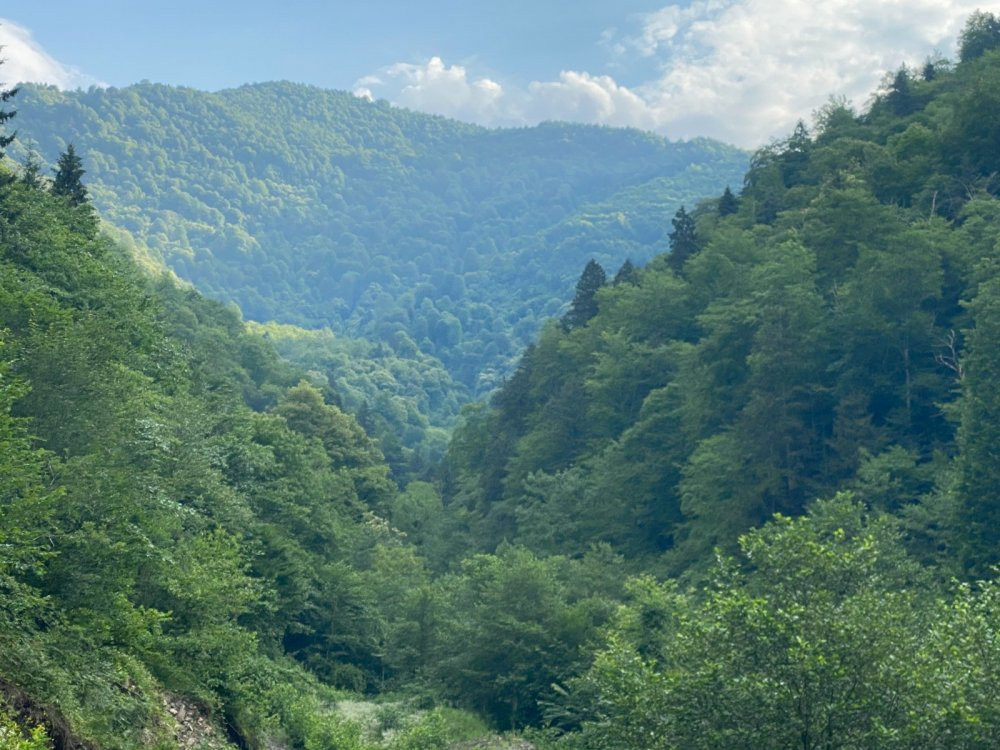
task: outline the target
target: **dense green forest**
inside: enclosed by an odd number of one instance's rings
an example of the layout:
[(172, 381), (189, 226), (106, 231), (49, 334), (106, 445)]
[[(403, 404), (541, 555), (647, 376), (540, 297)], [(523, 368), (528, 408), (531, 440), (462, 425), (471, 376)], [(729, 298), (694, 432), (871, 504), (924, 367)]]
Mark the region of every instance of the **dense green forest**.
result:
[[(393, 435), (418, 455), (392, 461), (397, 472), (410, 464), (427, 469), (419, 454), (440, 455), (432, 428), (450, 427), (461, 405), (496, 388), (545, 319), (559, 312), (582, 265), (591, 255), (616, 266), (629, 257), (641, 262), (666, 249), (664, 228), (675, 209), (741, 180), (747, 154), (711, 140), (675, 143), (638, 131), (559, 124), (520, 129), (490, 130), (362, 100), (352, 95), (287, 83), (268, 83), (213, 93), (151, 84), (73, 92), (26, 85), (20, 93), (19, 138), (11, 153), (20, 159), (33, 149), (44, 166), (73, 143), (86, 163), (88, 188), (101, 216), (129, 232), (160, 261), (213, 299), (236, 302), (249, 320), (331, 329), (337, 348), (317, 366), (369, 402), (370, 411), (393, 428), (379, 431), (380, 440)], [(351, 338), (374, 342), (390, 376), (377, 389), (368, 375), (341, 364), (357, 353)], [(383, 399), (385, 393), (428, 422), (421, 431)], [(446, 394), (426, 400), (410, 396), (431, 381), (445, 382)]]
[[(405, 375), (382, 360), (381, 344), (339, 341), (335, 332), (246, 325), (237, 311), (136, 263), (135, 250), (102, 233), (68, 142), (53, 180), (9, 161), (0, 188), (0, 748), (242, 747), (343, 750), (500, 747), (486, 731), (510, 731), (520, 748), (595, 750), (694, 748), (988, 748), (1000, 745), (1000, 460), (1000, 262), (1000, 18), (977, 12), (960, 38), (960, 60), (895, 71), (864, 113), (832, 100), (815, 122), (755, 153), (742, 187), (661, 220), (671, 252), (609, 274), (596, 260), (585, 264), (565, 313), (547, 324), (489, 403), (467, 408), (436, 474), (399, 486), (382, 448), (345, 406), (365, 399), (322, 368), (336, 356), (364, 377), (432, 380), (430, 368)], [(279, 359), (273, 341), (297, 348), (302, 368)], [(444, 398), (445, 386), (409, 397)]]

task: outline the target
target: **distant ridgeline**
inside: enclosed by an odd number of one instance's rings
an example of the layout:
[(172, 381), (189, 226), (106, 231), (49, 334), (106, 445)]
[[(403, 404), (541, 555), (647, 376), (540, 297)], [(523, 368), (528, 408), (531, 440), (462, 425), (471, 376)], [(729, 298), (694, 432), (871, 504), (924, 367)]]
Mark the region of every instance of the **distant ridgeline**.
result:
[(543, 319), (560, 313), (583, 266), (593, 257), (613, 272), (624, 260), (645, 261), (665, 249), (671, 217), (680, 206), (740, 184), (749, 157), (741, 150), (708, 140), (674, 143), (639, 131), (561, 124), (509, 130), (492, 130), (370, 102), (349, 95), (281, 81), (213, 93), (151, 84), (73, 92), (26, 85), (19, 96), (19, 143), (10, 152), (19, 161), (32, 145), (49, 165), (72, 142), (83, 160), (88, 188), (100, 215), (131, 233), (180, 276), (218, 300), (236, 302), (248, 319), (331, 329), (335, 334), (381, 342), (392, 356), (419, 359), (418, 352), (442, 363), (459, 395), (430, 406), (434, 423), (445, 424), (462, 401), (498, 386)]

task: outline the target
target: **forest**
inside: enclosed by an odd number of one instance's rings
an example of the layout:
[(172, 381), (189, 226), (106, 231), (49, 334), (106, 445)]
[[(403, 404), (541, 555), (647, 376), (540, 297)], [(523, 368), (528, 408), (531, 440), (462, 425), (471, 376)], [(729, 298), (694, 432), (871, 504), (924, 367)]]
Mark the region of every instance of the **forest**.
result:
[[(700, 201), (651, 208), (665, 252), (618, 262), (580, 247), (573, 284), (496, 387), (462, 409), (454, 430), (421, 421), (439, 400), (455, 397), (427, 351), (396, 364), (389, 342), (319, 320), (247, 322), (229, 295), (197, 291), (118, 216), (146, 210), (122, 204), (100, 217), (82, 141), (61, 145), (52, 179), (29, 150), (15, 152), (11, 116), (27, 117), (36, 97), (64, 97), (53, 89), (3, 93), (0, 182), (0, 749), (127, 748), (650, 750), (681, 748), (987, 748), (1000, 746), (1000, 389), (1000, 18), (977, 11), (962, 31), (957, 58), (892, 71), (864, 111), (832, 98), (811, 123), (754, 153), (744, 178)], [(402, 451), (420, 443), (394, 427), (347, 371), (389, 384), (402, 423), (437, 442), (418, 471)], [(525, 132), (490, 131), (490, 137), (522, 142)]]
[[(606, 264), (646, 260), (668, 248), (663, 224), (679, 207), (741, 180), (749, 154), (709, 139), (675, 143), (640, 131), (551, 123), (531, 128), (491, 130), (367, 101), (349, 94), (284, 82), (250, 85), (214, 93), (153, 84), (63, 92), (52, 87), (24, 86), (19, 94), (18, 139), (10, 148), (15, 159), (36, 158), (45, 170), (72, 143), (86, 162), (88, 186), (95, 207), (152, 266), (165, 266), (213, 299), (236, 302), (248, 321), (284, 324), (267, 332), (283, 353), (330, 377), (350, 408), (370, 413), (366, 426), (384, 442), (400, 443), (388, 456), (396, 476), (428, 476), (445, 449), (441, 431), (452, 428), (461, 406), (492, 391), (508, 375), (544, 320), (561, 312), (581, 267), (592, 255)], [(331, 330), (320, 342), (294, 328)]]

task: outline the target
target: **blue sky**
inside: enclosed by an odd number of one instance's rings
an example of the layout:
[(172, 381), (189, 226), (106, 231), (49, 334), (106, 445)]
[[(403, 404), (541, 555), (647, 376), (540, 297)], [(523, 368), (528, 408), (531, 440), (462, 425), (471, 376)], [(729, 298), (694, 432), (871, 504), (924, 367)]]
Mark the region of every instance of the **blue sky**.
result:
[(409, 107), (491, 125), (518, 125), (557, 119), (639, 127), (679, 139), (705, 135), (752, 147), (788, 132), (799, 117), (806, 120), (832, 96), (845, 96), (861, 107), (889, 69), (919, 64), (930, 54), (953, 55), (954, 40), (972, 9), (998, 10), (995, 4), (962, 0), (694, 0), (678, 4), (643, 0), (551, 2), (535, 0), (409, 2), (374, 0), (366, 2), (186, 0), (7, 0), (0, 10), (0, 39), (7, 62), (0, 70), (0, 79), (40, 80), (69, 88), (94, 84), (121, 86), (144, 80), (215, 90), (250, 82), (284, 79), (347, 90)]

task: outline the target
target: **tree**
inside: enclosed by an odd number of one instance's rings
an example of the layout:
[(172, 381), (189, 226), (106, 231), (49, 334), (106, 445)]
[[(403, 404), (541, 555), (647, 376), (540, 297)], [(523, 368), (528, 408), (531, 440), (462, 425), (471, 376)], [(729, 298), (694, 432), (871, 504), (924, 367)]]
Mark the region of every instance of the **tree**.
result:
[[(11, 89), (0, 89), (0, 125), (2, 125), (11, 119), (16, 115), (16, 110), (8, 110), (3, 108), (18, 92), (17, 88)], [(12, 143), (16, 136), (16, 131), (8, 135), (0, 135), (0, 158), (4, 157), (4, 149)], [(1, 65), (4, 60), (0, 60)]]
[(924, 665), (917, 658), (923, 604), (918, 568), (907, 558), (891, 521), (867, 516), (859, 504), (842, 495), (817, 504), (808, 517), (796, 520), (782, 517), (741, 539), (742, 571), (733, 560), (718, 560), (711, 585), (696, 594), (683, 592), (674, 584), (660, 585), (645, 577), (629, 584), (633, 602), (621, 611), (607, 649), (600, 653), (587, 676), (573, 685), (596, 709), (596, 715), (584, 725), (585, 748), (671, 748), (766, 747), (801, 748), (973, 746), (914, 742), (907, 735), (913, 724), (925, 720), (918, 709), (937, 688), (925, 681)]
[(502, 545), (494, 555), (478, 554), (461, 561), (461, 577), (442, 580), (450, 590), (451, 612), (443, 635), (441, 655), (431, 670), (449, 694), (492, 718), (499, 728), (508, 729), (538, 722), (545, 702), (551, 703), (570, 676), (578, 674), (588, 655), (587, 644), (608, 615), (608, 602), (579, 596), (593, 574), (579, 562), (558, 556), (541, 558), (523, 548)]
[(85, 171), (82, 167), (82, 161), (75, 151), (73, 144), (69, 144), (66, 151), (59, 157), (51, 190), (54, 195), (66, 197), (72, 205), (77, 206), (87, 203), (87, 192), (81, 180)]
[(672, 220), (673, 230), (669, 235), (671, 252), (667, 259), (668, 263), (674, 270), (679, 272), (688, 258), (695, 254), (699, 248), (694, 219), (688, 214), (682, 204)]
[(42, 164), (36, 151), (31, 149), (24, 163), (21, 178), (21, 182), (28, 187), (35, 189), (39, 189), (44, 185), (41, 173)]
[(606, 284), (607, 278), (604, 269), (595, 260), (591, 259), (586, 266), (580, 277), (576, 286), (576, 292), (569, 311), (564, 315), (562, 322), (565, 329), (570, 330), (584, 325), (598, 313), (598, 307), (596, 297), (597, 291)]
[(638, 273), (635, 267), (632, 263), (630, 259), (626, 259), (623, 264), (617, 272), (613, 280), (613, 286), (618, 286), (624, 283), (635, 285), (639, 284), (639, 278)]
[(896, 115), (902, 117), (914, 113), (916, 106), (910, 88), (910, 78), (908, 72), (904, 65), (896, 72), (889, 87), (887, 98), (887, 103), (891, 111)]
[(992, 13), (977, 10), (969, 18), (959, 38), (959, 49), (960, 61), (964, 63), (979, 57), (987, 52), (1000, 46), (1000, 19)]
[(1000, 277), (995, 276), (980, 283), (979, 292), (970, 305), (974, 320), (974, 327), (966, 333), (966, 353), (961, 357), (964, 371), (961, 422), (957, 438), (960, 450), (957, 462), (961, 526), (967, 529), (968, 549), (964, 550), (965, 564), (975, 576), (988, 576), (990, 569), (1000, 558), (1000, 465), (996, 454), (1000, 431), (1000, 394), (996, 386), (1000, 363), (996, 342), (1000, 331)]
[(921, 70), (921, 77), (926, 83), (935, 80), (938, 76), (939, 70), (939, 66), (946, 64), (943, 60), (933, 58), (928, 55)]
[(721, 218), (735, 213), (739, 210), (739, 204), (738, 200), (731, 190), (729, 186), (727, 185), (718, 203), (718, 213)]

